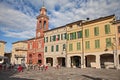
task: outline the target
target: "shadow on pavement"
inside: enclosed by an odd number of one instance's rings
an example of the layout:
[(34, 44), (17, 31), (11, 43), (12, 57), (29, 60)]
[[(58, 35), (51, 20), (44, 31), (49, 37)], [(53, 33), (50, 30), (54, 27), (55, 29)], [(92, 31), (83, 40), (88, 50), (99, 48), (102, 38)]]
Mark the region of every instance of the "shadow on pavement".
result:
[(34, 79), (29, 79), (16, 77), (12, 77), (13, 75), (19, 73), (16, 71), (8, 70), (4, 71), (6, 70), (2, 70), (1, 72), (0, 70), (0, 80), (32, 80)]
[[(81, 75), (83, 76), (90, 79), (95, 80), (104, 80), (101, 78), (96, 78), (86, 75)], [(105, 78), (105, 80), (106, 80), (106, 79)]]

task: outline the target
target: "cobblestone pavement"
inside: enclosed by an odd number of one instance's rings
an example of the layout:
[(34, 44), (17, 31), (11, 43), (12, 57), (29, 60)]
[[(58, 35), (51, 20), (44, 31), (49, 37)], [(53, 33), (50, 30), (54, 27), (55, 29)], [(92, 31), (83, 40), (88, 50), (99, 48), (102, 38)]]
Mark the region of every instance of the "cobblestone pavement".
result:
[(84, 69), (76, 68), (64, 68), (56, 69), (51, 67), (46, 71), (32, 70), (26, 71), (28, 70), (24, 70), (24, 72), (21, 72), (19, 73), (15, 71), (0, 71), (0, 80), (120, 80), (120, 70), (110, 69), (98, 69), (88, 68)]

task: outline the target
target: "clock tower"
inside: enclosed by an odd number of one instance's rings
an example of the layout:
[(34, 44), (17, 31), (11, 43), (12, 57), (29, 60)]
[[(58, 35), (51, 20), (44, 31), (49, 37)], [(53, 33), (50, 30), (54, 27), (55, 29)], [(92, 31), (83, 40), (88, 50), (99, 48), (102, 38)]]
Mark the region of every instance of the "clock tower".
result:
[(44, 6), (40, 9), (40, 13), (37, 17), (37, 21), (36, 34), (36, 38), (43, 38), (44, 36), (44, 31), (48, 30), (48, 22), (49, 18), (46, 14), (47, 11), (45, 7)]

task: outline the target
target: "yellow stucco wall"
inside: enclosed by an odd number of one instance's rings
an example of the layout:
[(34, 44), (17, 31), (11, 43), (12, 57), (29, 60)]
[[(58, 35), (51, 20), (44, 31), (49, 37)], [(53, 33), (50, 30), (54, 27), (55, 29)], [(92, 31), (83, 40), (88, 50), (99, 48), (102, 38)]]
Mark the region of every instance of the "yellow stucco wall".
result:
[(18, 61), (16, 61), (15, 55), (19, 55), (20, 57), (20, 55), (25, 56), (27, 56), (27, 46), (28, 48), (27, 43), (23, 42), (16, 42), (18, 43), (14, 43), (12, 46), (12, 54), (11, 63), (15, 63), (18, 64), (16, 63), (20, 64), (21, 62), (22, 61), (18, 59)]
[[(114, 39), (112, 38), (115, 38), (115, 29), (114, 25), (113, 25), (109, 22), (113, 20), (113, 18), (110, 19), (104, 20), (97, 22), (81, 26), (79, 26), (76, 24), (72, 24), (72, 28), (71, 26), (70, 28), (71, 24), (69, 27), (69, 25), (65, 26), (67, 27), (67, 34), (74, 32), (76, 32), (82, 30), (82, 26), (83, 28), (83, 36), (84, 50), (85, 53), (101, 52), (103, 52), (106, 48), (106, 38), (111, 38), (111, 42), (114, 43)], [(70, 40), (67, 41), (67, 47), (68, 45), (67, 50), (67, 54), (73, 54), (80, 53), (78, 54), (82, 53), (82, 38), (78, 39)], [(105, 34), (105, 27), (103, 27), (107, 24), (111, 25), (110, 26), (110, 32), (109, 34)], [(99, 36), (94, 36), (94, 27), (99, 27)], [(95, 40), (96, 40), (99, 39), (100, 41), (100, 48), (96, 49), (95, 48)], [(85, 41), (90, 41), (90, 49), (86, 50), (88, 49), (85, 49)], [(89, 37), (87, 38), (85, 38), (85, 29), (89, 29)], [(77, 51), (77, 42), (80, 42), (81, 44), (81, 50)], [(71, 51), (69, 51), (69, 44), (73, 43), (71, 44), (73, 44), (73, 50)], [(111, 47), (107, 48), (107, 49), (111, 51), (113, 49)], [(69, 37), (70, 39), (70, 36)]]
[(5, 48), (5, 43), (1, 42), (0, 43), (0, 56), (4, 56)]

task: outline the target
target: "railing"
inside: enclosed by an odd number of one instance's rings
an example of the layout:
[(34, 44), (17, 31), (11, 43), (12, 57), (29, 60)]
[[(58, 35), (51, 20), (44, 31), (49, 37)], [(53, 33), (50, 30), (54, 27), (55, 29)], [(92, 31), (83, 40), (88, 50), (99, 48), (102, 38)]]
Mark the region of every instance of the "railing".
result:
[(27, 51), (27, 48), (23, 47), (18, 47), (14, 49), (17, 51)]
[(14, 58), (25, 58), (25, 55), (16, 55), (17, 54), (13, 55), (16, 57)]

